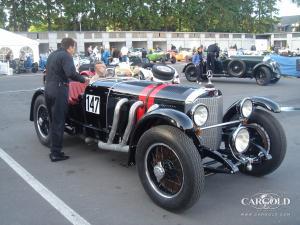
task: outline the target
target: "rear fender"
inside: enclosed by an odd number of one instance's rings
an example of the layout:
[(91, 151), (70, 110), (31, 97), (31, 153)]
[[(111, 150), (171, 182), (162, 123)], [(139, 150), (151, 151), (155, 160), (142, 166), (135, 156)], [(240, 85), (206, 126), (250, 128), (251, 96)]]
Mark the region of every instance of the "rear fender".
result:
[(30, 114), (30, 121), (33, 121), (34, 117), (33, 119), (33, 114), (34, 104), (37, 97), (41, 95), (44, 95), (44, 91), (45, 92), (43, 87), (42, 87), (38, 89), (37, 89), (34, 94), (31, 101)]
[[(276, 113), (280, 113), (281, 111), (279, 104), (267, 98), (261, 97), (257, 97), (255, 96), (250, 98), (252, 101), (255, 108), (257, 107), (261, 107), (271, 112)], [(240, 103), (242, 100), (242, 98), (231, 105), (226, 112), (223, 118), (223, 122), (227, 122), (236, 114), (240, 114), (239, 108)]]
[(199, 140), (195, 134), (194, 125), (191, 119), (185, 114), (179, 111), (171, 109), (156, 109), (144, 115), (140, 121), (137, 124), (135, 128), (131, 134), (130, 142), (129, 144), (130, 148), (128, 162), (130, 164), (135, 164), (135, 156), (136, 146), (140, 138), (143, 134), (145, 132), (152, 127), (160, 125), (169, 125), (177, 128), (181, 130), (191, 138), (194, 142), (196, 146), (199, 146), (200, 144)]

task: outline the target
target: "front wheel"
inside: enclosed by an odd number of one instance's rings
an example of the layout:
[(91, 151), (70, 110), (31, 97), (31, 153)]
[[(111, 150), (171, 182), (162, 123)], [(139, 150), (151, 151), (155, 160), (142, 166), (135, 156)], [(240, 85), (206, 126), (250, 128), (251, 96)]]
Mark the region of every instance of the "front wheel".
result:
[(176, 63), (176, 58), (174, 57), (171, 58), (171, 63), (174, 64)]
[(33, 110), (34, 116), (34, 124), (37, 135), (40, 142), (44, 145), (49, 147), (50, 145), (50, 121), (48, 112), (45, 101), (45, 97), (42, 95), (41, 95), (37, 97), (34, 104), (34, 112)]
[(138, 173), (142, 184), (145, 190), (154, 202), (163, 208), (173, 211), (182, 211), (192, 206), (199, 198), (204, 186), (204, 172), (200, 155), (191, 139), (189, 138), (177, 128), (169, 126), (161, 125), (150, 129), (143, 134), (138, 143), (137, 148), (136, 158)]
[(252, 170), (246, 170), (246, 167), (242, 166), (241, 172), (254, 176), (263, 176), (268, 174), (272, 172), (278, 168), (282, 162), (285, 156), (286, 152), (286, 138), (285, 133), (281, 125), (276, 118), (271, 115), (270, 113), (260, 109), (256, 109), (253, 113), (249, 119), (248, 124), (248, 128), (250, 132), (251, 141), (250, 143), (250, 147), (247, 151), (247, 156), (255, 155), (257, 151), (257, 146), (264, 148), (273, 158), (269, 160), (263, 160), (259, 163), (253, 164)]
[(258, 85), (264, 86), (269, 84), (271, 80), (271, 73), (270, 69), (266, 68), (268, 67), (261, 66), (263, 67), (258, 68), (257, 73), (255, 75), (256, 81)]
[(280, 79), (280, 76), (278, 79), (277, 77), (270, 81), (271, 84), (273, 84), (277, 83)]

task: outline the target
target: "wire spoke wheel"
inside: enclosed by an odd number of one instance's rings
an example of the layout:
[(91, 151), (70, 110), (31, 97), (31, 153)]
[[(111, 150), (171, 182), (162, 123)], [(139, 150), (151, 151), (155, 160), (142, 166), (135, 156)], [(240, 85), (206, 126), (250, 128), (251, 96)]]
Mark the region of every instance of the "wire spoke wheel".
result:
[(42, 137), (46, 138), (49, 134), (49, 129), (50, 125), (48, 112), (45, 106), (44, 105), (40, 105), (38, 108), (37, 113), (37, 126), (40, 133)]
[(162, 143), (157, 143), (151, 146), (150, 146), (146, 153), (145, 158), (145, 166), (147, 177), (156, 192), (161, 195), (165, 197), (173, 197), (180, 192), (182, 188), (184, 179), (184, 175), (182, 166), (180, 161), (176, 153), (168, 146)]

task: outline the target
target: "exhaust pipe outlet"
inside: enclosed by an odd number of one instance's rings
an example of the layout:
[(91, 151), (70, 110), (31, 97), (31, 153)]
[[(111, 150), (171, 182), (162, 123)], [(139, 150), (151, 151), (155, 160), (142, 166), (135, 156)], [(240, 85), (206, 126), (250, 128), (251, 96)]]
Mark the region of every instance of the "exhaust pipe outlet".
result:
[(129, 151), (129, 146), (127, 145), (115, 144), (111, 144), (105, 143), (101, 141), (98, 141), (98, 147), (103, 150), (108, 150), (112, 151), (121, 152), (128, 153)]
[(121, 107), (126, 103), (128, 102), (128, 99), (126, 98), (122, 98), (124, 99), (120, 99), (116, 105), (114, 113), (113, 122), (113, 124), (111, 130), (109, 134), (109, 138), (107, 144), (112, 144), (114, 138), (116, 133), (119, 121)]

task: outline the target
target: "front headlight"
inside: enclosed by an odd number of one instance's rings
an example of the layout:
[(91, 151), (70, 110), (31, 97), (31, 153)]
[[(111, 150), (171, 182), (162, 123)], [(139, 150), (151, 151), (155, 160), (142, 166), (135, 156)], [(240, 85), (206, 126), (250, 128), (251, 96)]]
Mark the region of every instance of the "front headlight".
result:
[(232, 138), (232, 142), (234, 146), (234, 148), (237, 152), (241, 154), (241, 153), (245, 152), (248, 148), (250, 140), (250, 135), (246, 127), (240, 127), (233, 133)]
[(249, 118), (253, 110), (253, 104), (251, 100), (252, 99), (246, 98), (244, 99), (243, 99), (240, 105), (240, 111), (241, 115), (245, 118)]
[(209, 114), (208, 110), (206, 106), (202, 104), (197, 104), (199, 105), (195, 105), (192, 110), (192, 117), (194, 122), (197, 126), (201, 126), (205, 124), (208, 118)]

